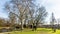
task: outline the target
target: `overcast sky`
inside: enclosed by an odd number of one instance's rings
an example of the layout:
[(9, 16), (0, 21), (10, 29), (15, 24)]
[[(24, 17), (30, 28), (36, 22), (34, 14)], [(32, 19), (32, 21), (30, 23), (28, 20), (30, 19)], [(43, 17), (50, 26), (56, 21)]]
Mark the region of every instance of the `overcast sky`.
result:
[[(53, 12), (56, 19), (59, 18), (60, 18), (60, 0), (37, 0), (37, 4), (38, 3), (44, 6), (45, 6), (46, 10), (49, 14), (49, 19), (52, 12)], [(6, 12), (2, 10), (3, 7), (5, 2), (9, 0), (0, 0), (0, 17), (8, 18), (6, 17), (8, 17)]]
[[(48, 16), (47, 20), (50, 20), (51, 16), (52, 11), (53, 12), (56, 20), (57, 19), (60, 18), (60, 0), (38, 0), (37, 2), (44, 6), (45, 6), (47, 13), (48, 11)], [(39, 1), (40, 1), (40, 2), (39, 3)]]

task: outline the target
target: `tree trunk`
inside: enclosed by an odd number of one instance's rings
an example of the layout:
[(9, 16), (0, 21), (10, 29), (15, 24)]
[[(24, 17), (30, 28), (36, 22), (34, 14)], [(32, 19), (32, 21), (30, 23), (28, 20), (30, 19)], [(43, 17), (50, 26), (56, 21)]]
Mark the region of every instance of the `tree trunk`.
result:
[(21, 21), (21, 30), (23, 30), (23, 21)]

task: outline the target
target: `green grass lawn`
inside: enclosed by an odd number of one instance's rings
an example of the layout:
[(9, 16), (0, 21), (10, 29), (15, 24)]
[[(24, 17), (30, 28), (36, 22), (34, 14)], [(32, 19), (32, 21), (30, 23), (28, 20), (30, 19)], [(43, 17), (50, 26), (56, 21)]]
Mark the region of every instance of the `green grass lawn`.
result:
[(21, 32), (22, 31), (13, 31), (9, 34), (60, 34), (60, 30), (56, 30), (56, 31), (57, 32), (53, 33), (52, 29), (40, 28), (38, 28), (37, 31), (33, 31), (30, 29), (25, 29)]

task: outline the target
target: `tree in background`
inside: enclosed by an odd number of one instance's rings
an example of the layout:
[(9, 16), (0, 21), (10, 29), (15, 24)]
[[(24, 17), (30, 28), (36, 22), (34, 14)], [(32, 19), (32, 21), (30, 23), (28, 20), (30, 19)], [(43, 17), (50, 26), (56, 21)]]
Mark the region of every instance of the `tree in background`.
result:
[(0, 27), (6, 27), (6, 24), (8, 20), (3, 18), (0, 18)]
[(55, 19), (56, 20), (54, 16), (54, 13), (52, 13), (51, 16), (51, 23), (50, 24), (52, 25), (52, 29), (55, 33), (56, 31), (55, 21), (56, 23)]
[(3, 25), (5, 20), (0, 18), (0, 26), (2, 26)]
[(60, 17), (58, 20), (57, 18), (58, 28), (59, 30), (60, 28)]

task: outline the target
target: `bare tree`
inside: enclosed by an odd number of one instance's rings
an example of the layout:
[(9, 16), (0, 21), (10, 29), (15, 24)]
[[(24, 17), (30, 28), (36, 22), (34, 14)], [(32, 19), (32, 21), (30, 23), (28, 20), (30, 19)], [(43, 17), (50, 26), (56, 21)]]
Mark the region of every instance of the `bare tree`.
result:
[(15, 24), (16, 20), (16, 16), (12, 13), (9, 13), (9, 17), (11, 25), (10, 24), (11, 27)]
[(23, 29), (23, 21), (25, 17), (25, 15), (28, 11), (29, 13), (29, 10), (35, 6), (32, 7), (33, 3), (31, 2), (34, 0), (11, 0), (10, 3), (10, 5), (8, 4), (5, 5), (5, 7), (9, 12), (14, 14), (20, 19), (21, 25), (21, 29)]
[(0, 26), (3, 26), (1, 25), (5, 26), (4, 25), (5, 20), (0, 18)]
[[(37, 23), (38, 26), (39, 21), (41, 24), (42, 20), (43, 22), (47, 14), (46, 9), (43, 7), (39, 7), (39, 9), (35, 3), (34, 5), (34, 0), (11, 0), (11, 1), (5, 4), (5, 10), (9, 11), (7, 12), (10, 13), (11, 13), (14, 19), (15, 19), (15, 17), (19, 18), (21, 25), (21, 31), (23, 28), (23, 24), (26, 23), (27, 21), (26, 20), (31, 20), (29, 21), (31, 26), (32, 25), (33, 25), (34, 22), (36, 24)], [(11, 15), (9, 14), (10, 16), (11, 17)], [(25, 22), (23, 21), (25, 20)], [(11, 19), (12, 19), (13, 18), (11, 18)], [(33, 28), (33, 27), (32, 26), (32, 28)], [(36, 21), (36, 22), (35, 22), (35, 21)]]
[(51, 19), (51, 23), (50, 24), (52, 25), (52, 29), (55, 33), (56, 31), (55, 21), (56, 23), (55, 19), (56, 20), (54, 16), (54, 13), (52, 13)]
[(36, 10), (35, 19), (36, 28), (39, 24), (40, 24), (44, 22), (47, 16), (47, 13), (45, 7), (42, 6), (40, 7)]

